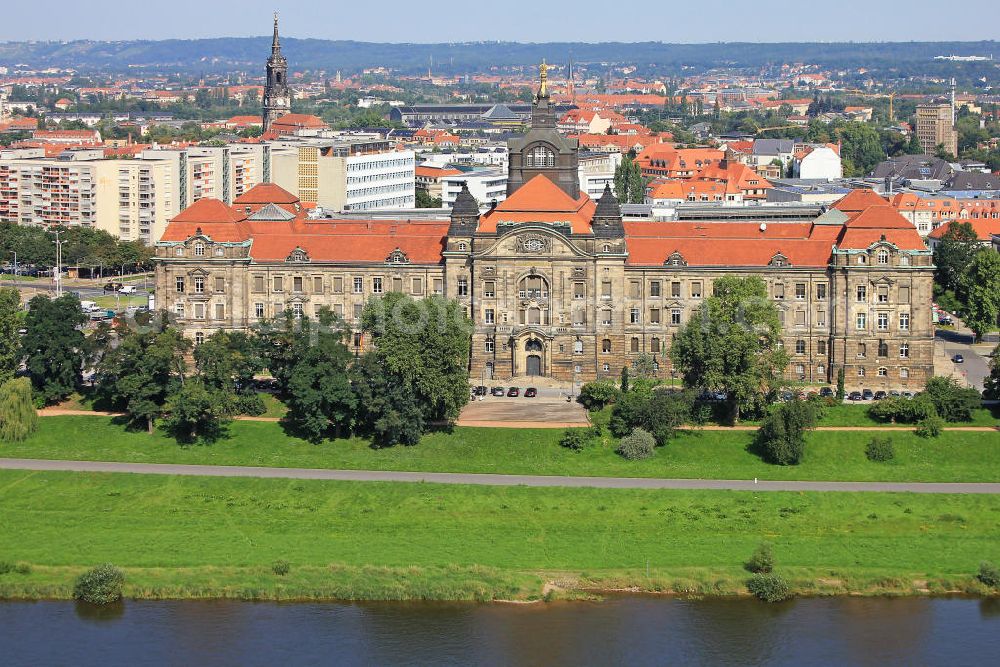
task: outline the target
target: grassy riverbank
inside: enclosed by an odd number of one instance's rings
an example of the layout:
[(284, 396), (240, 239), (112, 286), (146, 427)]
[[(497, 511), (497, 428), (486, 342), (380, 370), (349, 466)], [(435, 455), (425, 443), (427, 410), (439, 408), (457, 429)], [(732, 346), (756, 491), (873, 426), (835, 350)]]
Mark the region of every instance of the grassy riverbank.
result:
[[(816, 431), (809, 434), (804, 462), (797, 466), (771, 466), (747, 450), (754, 433), (745, 431), (693, 431), (680, 434), (668, 446), (657, 449), (653, 459), (629, 462), (614, 453), (615, 443), (609, 436), (578, 453), (559, 446), (560, 429), (516, 429), (462, 428), (429, 434), (416, 446), (374, 450), (364, 440), (355, 438), (315, 445), (288, 436), (277, 423), (238, 421), (230, 425), (230, 436), (213, 444), (183, 447), (164, 435), (128, 431), (106, 416), (62, 416), (41, 418), (39, 430), (25, 442), (0, 445), (0, 457), (319, 468), (567, 475), (738, 479), (778, 479), (879, 481), (990, 482), (1000, 479), (1000, 432), (946, 432), (938, 439), (923, 439), (906, 430), (889, 433)], [(872, 463), (865, 458), (864, 447), (874, 435), (893, 437), (897, 459), (887, 463)]]
[[(130, 597), (180, 597), (414, 599), (528, 599), (544, 595), (543, 582), (552, 581), (563, 588), (630, 588), (704, 594), (741, 594), (746, 576), (740, 566), (762, 539), (774, 543), (778, 569), (800, 593), (886, 592), (903, 593), (968, 589), (980, 560), (1000, 560), (1000, 497), (975, 495), (792, 493), (493, 487), (0, 471), (0, 561), (30, 563), (30, 572), (0, 574), (0, 597), (68, 597), (75, 574), (106, 560), (126, 569)], [(286, 559), (292, 566), (287, 576), (273, 574), (271, 564)]]

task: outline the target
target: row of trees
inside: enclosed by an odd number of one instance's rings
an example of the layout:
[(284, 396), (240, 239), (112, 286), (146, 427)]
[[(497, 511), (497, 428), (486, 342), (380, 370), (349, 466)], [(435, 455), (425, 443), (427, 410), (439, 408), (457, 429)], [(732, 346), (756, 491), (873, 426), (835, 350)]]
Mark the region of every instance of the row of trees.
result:
[[(104, 231), (83, 227), (60, 228), (60, 240), (65, 242), (62, 247), (62, 258), (64, 265), (75, 266), (104, 267), (105, 271), (119, 270), (123, 264), (127, 268), (149, 268), (153, 250), (139, 241), (121, 241)], [(56, 258), (55, 236), (54, 231), (38, 227), (22, 226), (12, 222), (0, 222), (0, 261), (13, 262), (15, 253), (19, 264), (26, 265), (54, 266)]]
[(995, 327), (1000, 316), (1000, 255), (991, 248), (982, 247), (971, 223), (956, 221), (950, 224), (934, 251), (936, 296), (940, 305), (949, 310), (961, 310), (965, 322), (978, 338)]

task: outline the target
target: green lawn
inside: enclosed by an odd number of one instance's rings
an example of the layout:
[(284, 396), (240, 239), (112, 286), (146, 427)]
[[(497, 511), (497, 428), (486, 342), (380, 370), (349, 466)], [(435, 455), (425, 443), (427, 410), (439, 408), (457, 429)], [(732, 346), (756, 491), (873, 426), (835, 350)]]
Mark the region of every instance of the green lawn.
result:
[[(475, 590), (464, 597), (510, 595), (556, 573), (586, 580), (629, 579), (638, 585), (670, 586), (697, 573), (703, 583), (733, 592), (743, 585), (742, 563), (763, 538), (774, 543), (779, 572), (795, 579), (835, 578), (845, 587), (889, 585), (907, 590), (917, 578), (966, 583), (983, 558), (1000, 559), (1000, 497), (977, 495), (774, 493), (462, 486), (0, 471), (0, 560), (32, 563), (33, 573), (0, 575), (0, 595), (66, 595), (73, 571), (107, 560), (128, 569), (132, 595), (208, 595), (216, 587), (249, 587), (266, 597), (282, 586), (286, 595), (309, 595), (310, 585), (365, 581), (364, 568), (383, 568), (377, 597), (408, 597), (433, 578), (454, 585), (419, 593), (424, 597), (461, 597), (454, 588), (456, 578)], [(278, 558), (292, 563), (292, 576), (279, 579), (268, 568)], [(644, 582), (647, 563), (656, 584)]]
[[(938, 439), (922, 439), (907, 431), (891, 434), (863, 432), (810, 432), (803, 464), (787, 467), (768, 465), (746, 450), (754, 435), (746, 431), (693, 431), (679, 434), (667, 447), (658, 448), (652, 459), (630, 463), (614, 453), (614, 442), (609, 436), (578, 453), (559, 447), (560, 429), (521, 429), (455, 428), (451, 433), (439, 432), (426, 435), (418, 446), (374, 450), (359, 438), (313, 445), (286, 435), (277, 423), (241, 421), (231, 423), (229, 437), (213, 444), (183, 447), (164, 435), (127, 431), (108, 417), (65, 416), (41, 418), (39, 430), (25, 442), (0, 445), (0, 454), (5, 457), (357, 469), (686, 478), (925, 481), (995, 481), (1000, 478), (1000, 432), (946, 432)], [(892, 435), (897, 459), (888, 463), (871, 463), (864, 457), (864, 448), (873, 435)]]

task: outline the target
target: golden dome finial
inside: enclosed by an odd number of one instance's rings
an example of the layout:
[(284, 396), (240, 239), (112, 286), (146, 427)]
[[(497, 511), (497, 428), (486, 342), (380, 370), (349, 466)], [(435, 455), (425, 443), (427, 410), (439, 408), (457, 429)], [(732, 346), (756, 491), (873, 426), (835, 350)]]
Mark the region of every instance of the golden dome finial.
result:
[(544, 59), (543, 60), (539, 67), (540, 85), (538, 95), (541, 97), (547, 96), (547, 73), (548, 67)]

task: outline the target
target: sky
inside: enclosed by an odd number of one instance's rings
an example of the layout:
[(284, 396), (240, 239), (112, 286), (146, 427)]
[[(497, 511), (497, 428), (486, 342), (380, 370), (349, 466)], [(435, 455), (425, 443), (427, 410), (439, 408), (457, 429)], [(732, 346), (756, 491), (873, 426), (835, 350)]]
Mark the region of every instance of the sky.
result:
[[(968, 41), (1000, 38), (1000, 0), (964, 0), (957, 6), (937, 0), (907, 0), (903, 2), (875, 2), (871, 0), (838, 0), (834, 2), (771, 0), (716, 0), (708, 5), (694, 1), (662, 0), (615, 3), (604, 0), (515, 0), (417, 3), (413, 0), (380, 0), (374, 3), (321, 0), (174, 0), (167, 2), (124, 3), (119, 0), (50, 0), (40, 5), (28, 2), (7, 2), (0, 25), (0, 41), (97, 39), (116, 40), (269, 35), (273, 10), (281, 13), (282, 33), (289, 36), (383, 42), (436, 42), (494, 40), (532, 42), (569, 41), (655, 41), (687, 43), (729, 41)], [(952, 6), (957, 10), (954, 16), (942, 16)]]

